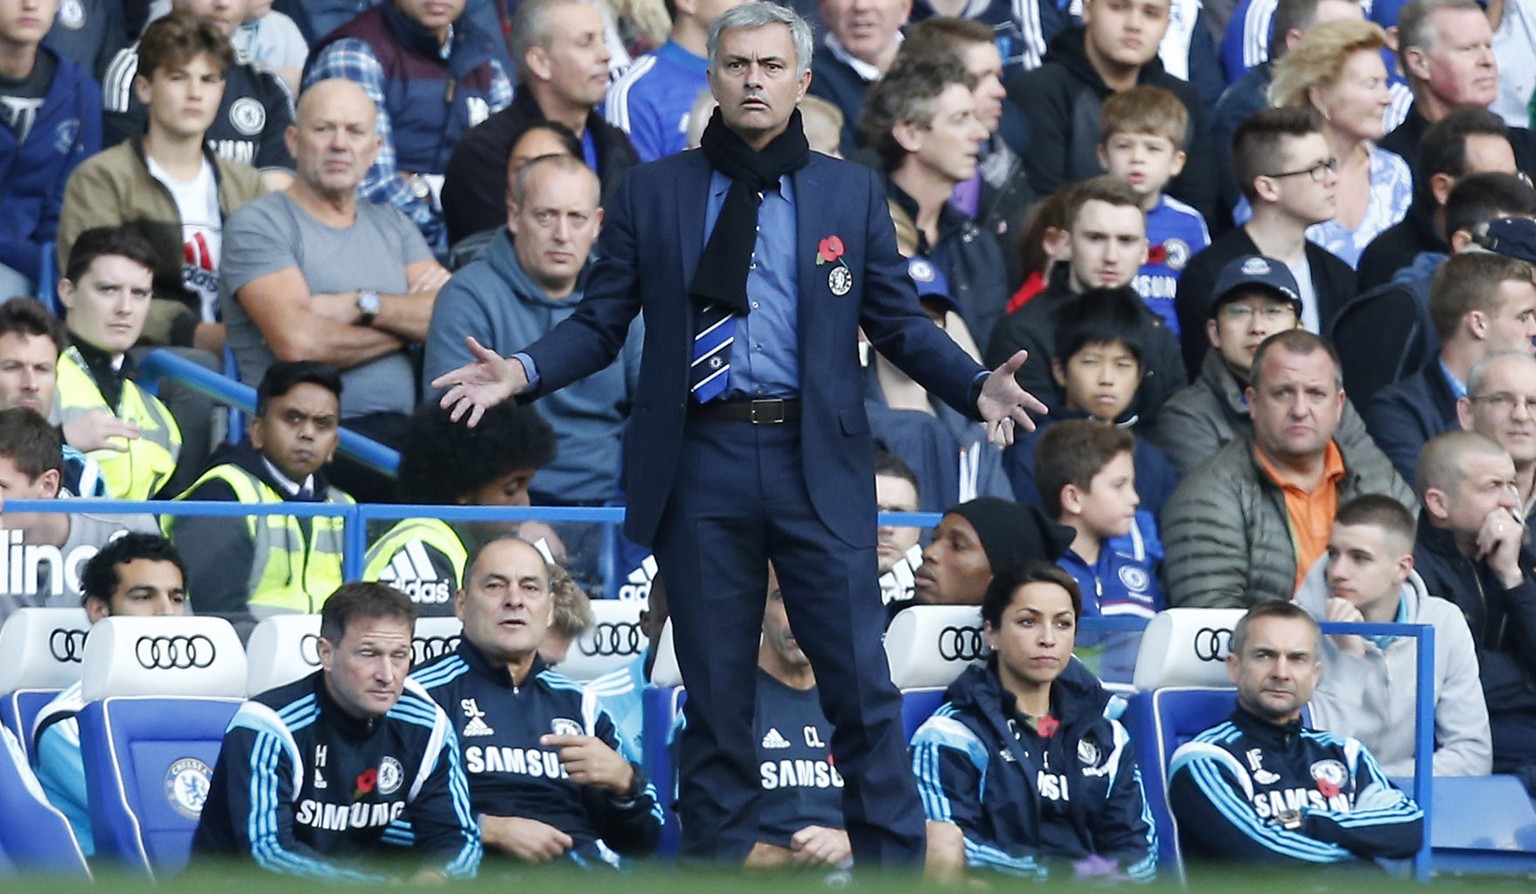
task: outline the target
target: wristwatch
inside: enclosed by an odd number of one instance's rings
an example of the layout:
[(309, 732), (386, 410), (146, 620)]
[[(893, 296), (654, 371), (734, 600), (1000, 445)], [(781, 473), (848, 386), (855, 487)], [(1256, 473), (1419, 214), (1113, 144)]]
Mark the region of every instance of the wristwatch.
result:
[(356, 305), (361, 314), (359, 324), (363, 326), (371, 326), (382, 307), (381, 297), (377, 291), (369, 290), (364, 290), (359, 293)]

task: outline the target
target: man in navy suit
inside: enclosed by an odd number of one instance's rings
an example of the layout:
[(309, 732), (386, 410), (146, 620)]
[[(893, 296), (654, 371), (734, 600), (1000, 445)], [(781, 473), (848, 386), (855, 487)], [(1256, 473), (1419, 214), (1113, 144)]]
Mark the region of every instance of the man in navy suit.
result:
[(702, 148), (636, 168), (611, 201), (584, 301), (572, 315), (523, 352), (506, 359), (467, 339), (476, 361), (436, 379), (444, 405), (474, 424), (485, 407), (515, 395), (529, 400), (605, 368), (620, 351), (634, 316), (643, 311), (646, 331), (640, 379), (625, 447), (628, 537), (654, 548), (668, 591), (678, 659), (689, 694), (679, 762), (683, 856), (738, 864), (750, 852), (758, 830), (758, 783), (753, 724), (756, 654), (769, 561), (777, 572), (792, 623), (817, 675), (837, 768), (844, 779), (844, 817), (855, 860), (864, 865), (915, 864), (924, 856), (923, 817), (907, 763), (899, 709), (881, 645), (883, 618), (876, 580), (872, 439), (861, 399), (858, 330), (934, 395), (987, 425), (992, 438), (1006, 442), (1044, 407), (1013, 382), (1023, 352), (990, 374), (967, 357), (921, 310), (896, 245), (883, 191), (872, 171), (809, 152), (796, 108), (810, 81), (811, 31), (796, 14), (771, 2), (753, 2), (721, 14), (710, 27), (708, 78), (721, 107), (705, 131)]

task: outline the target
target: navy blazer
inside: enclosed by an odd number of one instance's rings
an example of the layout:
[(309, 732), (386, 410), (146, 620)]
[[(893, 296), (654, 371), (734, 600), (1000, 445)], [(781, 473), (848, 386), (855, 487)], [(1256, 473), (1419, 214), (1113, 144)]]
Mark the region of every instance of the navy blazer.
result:
[[(897, 247), (884, 192), (874, 171), (812, 152), (810, 163), (792, 176), (798, 216), (795, 259), (799, 266), (798, 349), (803, 467), (814, 509), (830, 530), (851, 547), (874, 547), (873, 440), (863, 403), (857, 344), (861, 328), (875, 347), (941, 400), (979, 420), (974, 383), (982, 369), (923, 313)], [(651, 544), (672, 488), (689, 396), (688, 379), (695, 314), (687, 289), (702, 251), (711, 169), (700, 150), (670, 156), (631, 170), (609, 204), (584, 297), (575, 312), (528, 349), (541, 378), (528, 400), (605, 368), (621, 350), (635, 314), (644, 313), (645, 335), (638, 389), (631, 411), (624, 453), (628, 509), (624, 532), (638, 544)], [(837, 235), (846, 249), (840, 260), (852, 273), (852, 289), (839, 297), (828, 284), (832, 264), (816, 264), (820, 242)]]

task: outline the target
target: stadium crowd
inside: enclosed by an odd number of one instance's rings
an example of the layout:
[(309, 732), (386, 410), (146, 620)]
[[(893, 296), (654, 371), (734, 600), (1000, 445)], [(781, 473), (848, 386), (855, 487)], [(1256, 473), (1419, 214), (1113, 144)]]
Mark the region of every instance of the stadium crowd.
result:
[[(649, 779), (639, 755), (642, 692), (669, 613), (662, 577), (689, 513), (656, 511), (646, 536), (610, 542), (591, 524), (404, 518), (370, 534), (362, 582), (345, 580), (342, 521), (326, 514), (158, 515), (154, 500), (280, 505), (626, 506), (634, 420), (663, 415), (643, 384), (666, 360), (648, 354), (647, 327), (675, 325), (655, 313), (601, 330), (578, 310), (606, 259), (637, 250), (638, 187), (689, 151), (715, 165), (707, 205), (677, 214), (711, 232), (695, 286), (741, 256), (741, 324), (691, 366), (744, 372), (721, 401), (694, 381), (686, 416), (799, 426), (804, 393), (831, 386), (766, 329), (794, 323), (813, 283), (833, 302), (871, 280), (895, 296), (860, 317), (856, 406), (833, 419), (882, 512), (942, 512), (933, 531), (868, 521), (873, 541), (847, 544), (882, 624), (910, 605), (976, 606), (990, 656), (956, 680), (907, 745), (911, 765), (864, 767), (888, 742), (858, 742), (818, 632), (838, 624), (794, 597), (807, 573), (776, 558), (745, 619), (761, 617), (754, 694), (731, 688), (692, 697), (755, 707), (753, 827), (713, 855), (746, 866), (850, 867), (861, 855), (862, 816), (879, 810), (860, 778), (916, 780), (929, 872), (1146, 879), (1156, 871), (1157, 833), (1115, 697), (1072, 653), (1081, 618), (1150, 617), (1167, 608), (1244, 609), (1226, 660), (1238, 708), (1175, 755), (1168, 793), (1191, 857), (1331, 863), (1406, 857), (1418, 849), (1423, 814), (1388, 778), (1412, 775), (1415, 700), (1435, 704), (1435, 775), (1513, 774), (1536, 797), (1536, 224), (1536, 0), (1242, 0), (794, 0), (797, 17), (742, 0), (0, 0), (0, 499), (72, 501), (66, 512), (0, 514), (0, 622), (22, 607), (83, 607), (89, 615), (223, 616), (242, 637), (276, 613), (320, 614), (322, 672), (252, 699), (232, 721), (194, 840), (195, 859), (242, 856), (281, 872), (365, 878), (370, 851), (417, 848), (434, 874), (465, 876), (497, 860), (621, 866), (656, 850), (668, 787), (690, 806), (717, 778)], [(723, 173), (721, 138), (773, 79), (787, 76), (814, 163), (871, 186), (870, 244), (794, 227), (798, 207), (863, 201), (799, 188), (797, 169)], [(528, 346), (586, 325), (607, 352), (594, 373), (528, 402), (439, 406), (456, 370), (498, 358), (565, 383), (564, 371)], [(1049, 410), (1000, 439), (908, 353), (931, 345), (1008, 372)], [(61, 693), (27, 735), (37, 777), (90, 851), (74, 687)], [(557, 667), (592, 623), (591, 598), (647, 599), (646, 648), (633, 667), (578, 685)], [(243, 430), (203, 393), (171, 380), (149, 388), (138, 371), (150, 351), (169, 351), (257, 390)], [(1434, 693), (1408, 688), (1414, 653), (1404, 638), (1322, 634), (1316, 622), (1429, 623), (1436, 629)], [(464, 639), (450, 655), (410, 668), (410, 624), (434, 615), (459, 617)], [(400, 452), (393, 477), (341, 453), (343, 429)], [(380, 774), (363, 823), (324, 819), (370, 767)], [(792, 53), (722, 56), (721, 40), (739, 32), (788, 36)], [(706, 707), (693, 705), (681, 742), (715, 736)], [(681, 258), (627, 257), (642, 278), (672, 270)], [(100, 498), (143, 501), (135, 514), (95, 512)], [(725, 771), (686, 752), (683, 773)], [(757, 259), (795, 257), (798, 278)]]

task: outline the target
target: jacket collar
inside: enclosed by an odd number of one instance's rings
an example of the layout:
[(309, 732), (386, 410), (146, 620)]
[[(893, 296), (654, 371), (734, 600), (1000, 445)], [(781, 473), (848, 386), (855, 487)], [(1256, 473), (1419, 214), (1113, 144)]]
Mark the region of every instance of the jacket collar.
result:
[[(510, 673), (504, 665), (491, 661), (488, 656), (466, 637), (461, 637), (457, 653), (461, 659), (475, 671), (503, 688), (511, 689), (516, 688)], [(536, 653), (530, 668), (521, 685), (525, 686), (546, 669), (546, 663)]]
[[(218, 190), (222, 184), (222, 171), (217, 157), (205, 141), (202, 148), (203, 154), (211, 169), (215, 183), (216, 199)], [(143, 146), (143, 134), (133, 136), (129, 140), (129, 144), (133, 153), (146, 172), (148, 172), (148, 158)], [(222, 211), (223, 205), (221, 201), (220, 206)]]
[(1284, 749), (1290, 746), (1304, 727), (1299, 718), (1287, 724), (1274, 724), (1258, 717), (1239, 705), (1229, 717), (1230, 722), (1248, 736), (1267, 748)]
[[(881, 178), (887, 196), (909, 215), (915, 226), (919, 210), (918, 202), (895, 183), (888, 172), (881, 172)], [(939, 216), (939, 240), (943, 241), (956, 231), (962, 228), (968, 219), (967, 215), (946, 201), (941, 208)], [(926, 236), (918, 229), (919, 254), (931, 257), (934, 247), (927, 244)]]
[[(1111, 91), (1091, 62), (1086, 52), (1086, 31), (1084, 27), (1078, 26), (1064, 31), (1051, 40), (1043, 63), (1057, 63), (1062, 65), (1101, 96), (1107, 96)], [(1141, 66), (1136, 79), (1137, 84), (1158, 84), (1166, 81), (1164, 68), (1158, 56), (1154, 55), (1148, 62)]]
[(1246, 383), (1242, 382), (1216, 349), (1209, 348), (1201, 367), (1200, 377), (1236, 419), (1247, 419), (1251, 413), (1246, 398)]
[(330, 692), (325, 680), (326, 673), (323, 669), (314, 673), (311, 678), (318, 706), (328, 725), (339, 730), (346, 736), (353, 739), (365, 739), (374, 732), (385, 715), (379, 715), (360, 718), (346, 711), (334, 698)]
[(381, 16), (389, 33), (407, 52), (433, 61), (444, 62), (449, 58), (454, 46), (458, 23), (451, 24), (446, 42), (440, 42), (436, 34), (404, 14), (392, 3), (387, 3), (382, 6)]

